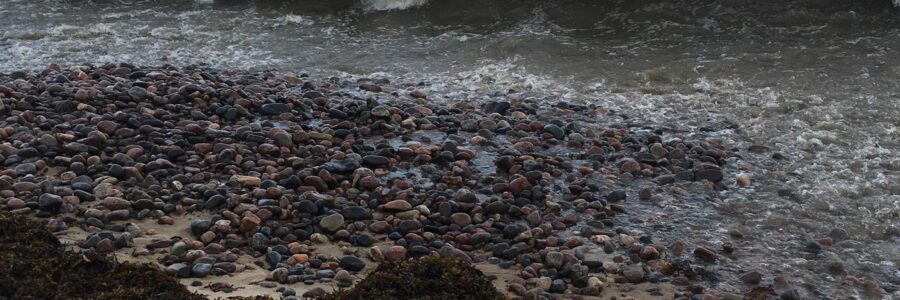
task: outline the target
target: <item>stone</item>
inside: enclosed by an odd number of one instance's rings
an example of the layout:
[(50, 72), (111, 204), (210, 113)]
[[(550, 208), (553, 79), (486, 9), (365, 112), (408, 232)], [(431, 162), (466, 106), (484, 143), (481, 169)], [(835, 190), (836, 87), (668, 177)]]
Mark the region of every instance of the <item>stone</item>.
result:
[(472, 224), (472, 220), (471, 216), (465, 213), (455, 213), (450, 216), (450, 218), (454, 224), (458, 225), (460, 227), (465, 227)]
[(230, 180), (232, 182), (248, 187), (256, 187), (260, 186), (261, 182), (261, 178), (253, 176), (233, 175)]
[(718, 254), (713, 250), (707, 247), (703, 246), (697, 246), (693, 252), (694, 256), (702, 260), (709, 262), (714, 262), (718, 259)]
[(703, 180), (714, 182), (719, 182), (723, 180), (724, 176), (721, 170), (717, 169), (702, 169), (694, 172), (694, 179), (697, 181), (705, 181)]
[(340, 266), (345, 269), (352, 272), (357, 272), (362, 270), (365, 268), (365, 264), (359, 257), (348, 255), (341, 258), (340, 262)]
[(412, 209), (412, 207), (410, 203), (404, 200), (393, 200), (383, 205), (384, 210), (395, 211), (406, 211)]
[(637, 161), (628, 159), (630, 160), (627, 160), (621, 165), (620, 170), (621, 173), (633, 173), (637, 172), (641, 170), (641, 165)]
[(251, 238), (251, 240), (250, 247), (258, 251), (264, 251), (266, 250), (268, 246), (269, 240), (264, 234), (257, 232)]
[(269, 265), (273, 267), (275, 266), (282, 261), (282, 255), (279, 253), (275, 251), (268, 251), (266, 254), (266, 261)]
[(564, 130), (558, 126), (553, 124), (548, 124), (543, 127), (543, 131), (550, 133), (555, 139), (560, 140), (564, 140), (566, 135)]
[(315, 299), (320, 298), (326, 295), (327, 293), (323, 288), (319, 287), (315, 287), (303, 293), (302, 296), (305, 299)]
[(282, 103), (269, 103), (262, 105), (261, 110), (260, 110), (262, 114), (267, 115), (278, 115), (278, 114), (290, 112), (290, 108), (286, 104)]
[(22, 163), (17, 165), (16, 166), (14, 170), (15, 170), (16, 174), (20, 176), (36, 174), (37, 170), (36, 164), (32, 163)]
[(509, 187), (510, 192), (514, 195), (518, 195), (522, 193), (524, 191), (529, 189), (533, 186), (532, 185), (528, 180), (527, 178), (523, 177), (519, 177), (510, 182)]
[(390, 246), (384, 254), (385, 259), (390, 262), (398, 262), (404, 260), (406, 257), (407, 249), (401, 246)]
[(359, 161), (352, 159), (345, 159), (343, 160), (331, 161), (322, 165), (321, 168), (327, 170), (332, 173), (343, 174), (347, 174), (352, 173), (358, 169), (362, 167)]
[(193, 266), (191, 270), (191, 274), (193, 277), (202, 278), (208, 276), (212, 271), (212, 266), (211, 264), (203, 263), (198, 263)]
[(339, 270), (341, 271), (336, 272), (334, 279), (338, 284), (342, 284), (346, 286), (348, 286), (352, 285), (352, 284), (355, 279), (348, 271), (344, 270)]
[(109, 135), (113, 134), (118, 128), (119, 127), (117, 123), (112, 121), (102, 121), (97, 124), (97, 126), (98, 130)]
[(350, 221), (365, 220), (371, 219), (371, 215), (368, 209), (364, 207), (358, 206), (351, 206), (344, 208), (341, 212), (345, 219)]
[(62, 197), (53, 194), (45, 193), (40, 196), (38, 200), (39, 206), (43, 209), (52, 209), (60, 206), (63, 202)]
[(644, 279), (645, 273), (642, 267), (637, 264), (625, 266), (623, 270), (623, 274), (628, 281), (632, 283), (641, 283)]
[(318, 225), (325, 230), (331, 232), (335, 232), (344, 225), (344, 217), (340, 214), (335, 213), (327, 216), (321, 219)]
[(611, 203), (613, 203), (623, 201), (627, 199), (627, 193), (623, 190), (617, 190), (609, 193), (606, 197), (607, 201)]
[(564, 262), (564, 256), (561, 252), (551, 251), (546, 254), (545, 260), (545, 264), (549, 267), (554, 268), (561, 268)]
[(758, 272), (754, 271), (753, 271), (742, 274), (739, 279), (746, 284), (749, 285), (757, 285), (761, 283), (762, 279), (762, 274)]
[(507, 101), (494, 101), (486, 103), (483, 109), (485, 113), (489, 114), (493, 113), (504, 114), (511, 108), (511, 103)]
[(185, 278), (192, 276), (192, 268), (186, 264), (182, 263), (176, 263), (171, 265), (170, 265), (165, 268), (166, 273), (180, 277)]

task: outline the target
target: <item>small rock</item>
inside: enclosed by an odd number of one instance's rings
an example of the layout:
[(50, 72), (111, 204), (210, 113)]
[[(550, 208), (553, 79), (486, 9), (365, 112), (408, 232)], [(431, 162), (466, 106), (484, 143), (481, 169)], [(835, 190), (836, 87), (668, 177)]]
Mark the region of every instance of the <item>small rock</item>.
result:
[(340, 214), (335, 213), (325, 217), (320, 220), (319, 225), (322, 228), (330, 232), (336, 231), (344, 225), (344, 217)]
[(340, 262), (340, 266), (345, 269), (352, 272), (357, 272), (362, 270), (365, 268), (365, 264), (360, 258), (353, 256), (348, 255), (341, 258)]

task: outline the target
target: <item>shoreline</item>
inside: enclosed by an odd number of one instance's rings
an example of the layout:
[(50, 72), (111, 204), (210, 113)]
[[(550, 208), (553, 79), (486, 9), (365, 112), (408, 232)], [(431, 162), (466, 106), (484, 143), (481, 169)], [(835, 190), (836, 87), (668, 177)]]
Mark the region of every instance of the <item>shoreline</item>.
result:
[[(729, 232), (732, 239), (721, 244), (703, 243), (689, 244), (675, 237), (655, 238), (666, 229), (665, 215), (641, 215), (642, 206), (665, 206), (690, 194), (705, 201), (691, 205), (713, 206), (723, 190), (755, 184), (733, 165), (745, 155), (763, 149), (740, 149), (666, 128), (654, 128), (600, 107), (560, 103), (541, 103), (513, 91), (500, 100), (478, 103), (439, 103), (415, 87), (374, 79), (355, 82), (314, 78), (274, 72), (245, 73), (196, 68), (147, 68), (122, 64), (94, 67), (49, 68), (38, 73), (18, 72), (0, 76), (1, 110), (8, 116), (1, 125), (2, 153), (8, 162), (1, 181), (2, 210), (48, 218), (48, 227), (71, 239), (78, 249), (115, 254), (123, 260), (154, 262), (189, 285), (199, 277), (203, 287), (192, 291), (207, 292), (207, 283), (224, 282), (241, 288), (226, 296), (270, 293), (286, 285), (298, 297), (325, 285), (348, 287), (381, 261), (398, 261), (434, 253), (471, 262), (503, 281), (498, 290), (512, 297), (566, 296), (701, 297), (736, 299), (742, 295), (703, 288), (717, 281), (716, 267), (740, 255), (741, 233)], [(806, 296), (781, 276), (753, 270), (740, 274), (746, 292), (797, 298)], [(826, 247), (830, 241), (812, 241), (809, 247)]]

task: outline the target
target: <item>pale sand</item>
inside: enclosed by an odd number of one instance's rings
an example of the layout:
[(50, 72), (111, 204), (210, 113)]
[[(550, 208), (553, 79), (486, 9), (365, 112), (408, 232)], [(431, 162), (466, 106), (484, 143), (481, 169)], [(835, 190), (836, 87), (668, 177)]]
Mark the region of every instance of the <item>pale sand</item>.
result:
[[(237, 296), (249, 296), (268, 295), (278, 299), (281, 295), (273, 288), (266, 288), (255, 284), (266, 279), (268, 271), (255, 265), (252, 261), (261, 259), (244, 255), (236, 262), (247, 267), (244, 271), (224, 276), (211, 276), (204, 278), (185, 278), (179, 280), (192, 291), (208, 296), (213, 299)], [(617, 284), (607, 281), (600, 297), (581, 296), (585, 299), (630, 299), (672, 299), (677, 288), (670, 284)], [(121, 222), (122, 224), (133, 223), (140, 227), (145, 233), (144, 237), (166, 239), (176, 236), (191, 237), (190, 228), (191, 221), (200, 218), (209, 220), (209, 213), (192, 213), (179, 216), (171, 216), (176, 221), (172, 226), (158, 224), (156, 220), (150, 219)], [(367, 264), (364, 270), (358, 273), (359, 280), (376, 268), (377, 264), (366, 257), (367, 248), (351, 247), (344, 249), (335, 244), (318, 244), (311, 247), (311, 254), (323, 254), (327, 256), (339, 257), (356, 250)], [(497, 277), (492, 284), (501, 292), (511, 298), (508, 291), (508, 282), (517, 278), (521, 270), (516, 268), (504, 269), (496, 265), (483, 262), (475, 264), (475, 267), (487, 275), (492, 275)], [(118, 261), (127, 262), (147, 263), (163, 268), (158, 260), (165, 252), (159, 250), (155, 253), (148, 256), (135, 257), (131, 255), (132, 248), (118, 249), (114, 254)], [(297, 283), (295, 284), (278, 284), (278, 286), (285, 286), (293, 288), (299, 296), (313, 288), (320, 287), (329, 292), (338, 287), (332, 283), (318, 283), (310, 285)], [(56, 234), (60, 239), (67, 243), (84, 240), (89, 233), (79, 228), (74, 227)], [(215, 283), (222, 283), (233, 286), (234, 290), (230, 293), (212, 291), (208, 286)], [(653, 296), (647, 290), (655, 287), (665, 296)], [(136, 239), (136, 246), (146, 245), (146, 239)], [(377, 245), (387, 246), (391, 244), (382, 240)], [(191, 285), (196, 281), (203, 283), (198, 288)], [(146, 235), (150, 231), (155, 231), (154, 235)]]

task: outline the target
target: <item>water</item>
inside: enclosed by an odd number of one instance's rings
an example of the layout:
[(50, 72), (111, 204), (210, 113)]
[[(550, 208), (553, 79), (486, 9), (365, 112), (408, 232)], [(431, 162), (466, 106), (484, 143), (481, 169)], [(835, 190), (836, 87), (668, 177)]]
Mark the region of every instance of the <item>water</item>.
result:
[[(658, 124), (719, 139), (739, 149), (761, 143), (785, 155), (788, 160), (772, 160), (769, 152), (740, 160), (735, 167), (754, 178), (751, 188), (733, 187), (723, 193), (724, 202), (646, 207), (648, 215), (666, 214), (674, 225), (671, 235), (687, 235), (687, 241), (719, 243), (728, 240), (725, 228), (740, 228), (748, 238), (741, 258), (722, 266), (723, 282), (713, 285), (714, 289), (741, 293), (735, 269), (780, 270), (795, 283), (806, 283), (815, 297), (838, 299), (900, 297), (900, 138), (900, 12), (887, 0), (854, 1), (814, 0), (534, 1), (435, 0), (431, 1), (327, 1), (323, 0), (114, 1), (0, 0), (0, 71), (43, 68), (53, 61), (65, 65), (119, 61), (148, 65), (204, 63), (228, 69), (274, 69), (321, 76), (387, 78), (394, 82), (422, 83), (433, 101), (480, 101), (504, 96), (507, 89), (516, 89), (540, 100), (598, 104), (649, 124)], [(813, 257), (801, 255), (806, 240), (826, 237), (836, 227), (847, 231), (850, 240), (831, 246), (825, 256)], [(829, 262), (842, 262), (850, 276), (872, 279), (889, 292), (882, 296), (866, 295), (864, 285), (848, 283), (846, 277), (826, 272)]]

